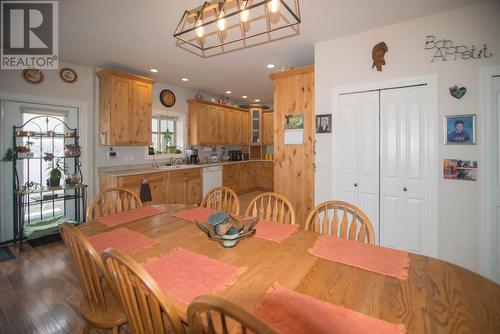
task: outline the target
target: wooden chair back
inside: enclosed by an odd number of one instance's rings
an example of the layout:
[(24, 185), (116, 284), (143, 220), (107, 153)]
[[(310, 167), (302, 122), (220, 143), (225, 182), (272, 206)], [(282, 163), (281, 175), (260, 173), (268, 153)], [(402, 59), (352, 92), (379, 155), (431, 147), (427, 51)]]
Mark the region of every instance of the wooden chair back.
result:
[(246, 211), (245, 216), (252, 217), (259, 217), (259, 220), (266, 220), (284, 224), (296, 224), (296, 216), (294, 208), (290, 201), (280, 194), (268, 192), (259, 195), (251, 201)]
[(142, 203), (139, 197), (135, 193), (130, 190), (122, 188), (111, 188), (95, 196), (90, 203), (87, 212), (87, 221), (91, 222), (100, 217), (131, 210), (142, 207)]
[(84, 298), (88, 304), (95, 313), (107, 313), (108, 303), (105, 296), (106, 292), (102, 280), (109, 282), (106, 271), (101, 258), (89, 241), (76, 227), (66, 222), (61, 225), (60, 232), (63, 239), (69, 250), (82, 290)]
[(173, 332), (177, 334), (184, 334), (184, 329), (179, 317), (172, 307), (172, 303), (168, 296), (164, 293), (153, 278), (135, 261), (129, 256), (117, 250), (107, 249), (102, 255), (106, 269), (108, 272), (113, 290), (120, 300), (128, 319), (129, 324), (134, 334), (161, 334)]
[(349, 203), (341, 201), (327, 201), (317, 206), (307, 217), (305, 226), (305, 230), (311, 230), (320, 233), (347, 239), (370, 243), (375, 243), (375, 236), (372, 225), (369, 219), (363, 211), (357, 207)]
[(188, 320), (190, 332), (195, 333), (212, 334), (221, 333), (226, 334), (231, 332), (263, 334), (276, 334), (276, 332), (267, 324), (252, 314), (248, 312), (239, 306), (217, 297), (208, 295), (198, 297), (188, 306)]
[(240, 211), (240, 201), (238, 196), (233, 190), (225, 186), (221, 186), (210, 189), (204, 197), (200, 206), (207, 208), (211, 208), (217, 210), (225, 211), (233, 215), (239, 215)]

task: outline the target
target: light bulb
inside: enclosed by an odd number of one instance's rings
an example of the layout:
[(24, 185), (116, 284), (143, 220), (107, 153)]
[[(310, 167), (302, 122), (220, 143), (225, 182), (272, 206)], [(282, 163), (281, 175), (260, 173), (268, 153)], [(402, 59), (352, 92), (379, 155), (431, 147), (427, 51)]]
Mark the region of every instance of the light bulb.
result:
[[(224, 31), (226, 28), (226, 19), (224, 18), (219, 18), (217, 22), (217, 27), (220, 31)], [(221, 11), (219, 17), (223, 17), (224, 15), (224, 11)]]
[(197, 38), (203, 38), (204, 34), (204, 27), (202, 26), (203, 22), (201, 19), (199, 21), (198, 19), (196, 26), (197, 26), (196, 30), (196, 34)]
[(280, 0), (272, 0), (269, 4), (269, 9), (272, 13), (276, 13), (279, 12), (280, 8)]
[(240, 14), (241, 21), (246, 23), (247, 22), (249, 21), (250, 13), (251, 12), (247, 9), (245, 9), (247, 6), (248, 1), (243, 1), (241, 8), (243, 10)]

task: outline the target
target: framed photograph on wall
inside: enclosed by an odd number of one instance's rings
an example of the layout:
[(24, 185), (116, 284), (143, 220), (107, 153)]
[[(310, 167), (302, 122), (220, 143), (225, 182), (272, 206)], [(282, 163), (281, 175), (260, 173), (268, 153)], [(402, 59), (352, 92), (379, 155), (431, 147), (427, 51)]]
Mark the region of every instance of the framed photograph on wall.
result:
[(471, 161), (467, 160), (447, 159), (443, 159), (443, 174), (445, 179), (458, 180), (477, 181), (477, 174), (478, 162), (473, 160)]
[(332, 129), (332, 115), (330, 114), (324, 114), (322, 115), (316, 115), (316, 133), (330, 133), (332, 132), (331, 127)]
[(469, 115), (446, 115), (444, 123), (445, 127), (445, 145), (472, 145), (476, 144), (476, 114), (471, 114)]

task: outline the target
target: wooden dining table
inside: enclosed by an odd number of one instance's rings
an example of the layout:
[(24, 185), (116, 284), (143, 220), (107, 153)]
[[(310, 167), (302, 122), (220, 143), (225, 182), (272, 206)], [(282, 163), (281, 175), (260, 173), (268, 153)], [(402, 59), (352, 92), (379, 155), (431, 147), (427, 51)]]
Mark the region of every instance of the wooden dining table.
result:
[[(261, 304), (267, 291), (276, 284), (329, 303), (335, 304), (395, 324), (404, 324), (408, 333), (500, 333), (500, 285), (468, 270), (441, 260), (410, 253), (408, 280), (402, 280), (315, 257), (308, 252), (318, 238), (319, 234), (300, 229), (289, 238), (280, 244), (255, 237), (244, 239), (235, 248), (224, 248), (218, 243), (211, 240), (192, 222), (173, 217), (176, 212), (192, 208), (185, 205), (160, 205), (164, 213), (111, 228), (98, 222), (93, 222), (80, 227), (81, 231), (88, 237), (120, 227), (125, 227), (157, 240), (157, 244), (132, 256), (139, 263), (169, 252), (178, 246), (245, 270), (234, 284), (215, 294), (251, 311)], [(186, 322), (188, 305), (176, 301), (174, 306), (181, 318)]]

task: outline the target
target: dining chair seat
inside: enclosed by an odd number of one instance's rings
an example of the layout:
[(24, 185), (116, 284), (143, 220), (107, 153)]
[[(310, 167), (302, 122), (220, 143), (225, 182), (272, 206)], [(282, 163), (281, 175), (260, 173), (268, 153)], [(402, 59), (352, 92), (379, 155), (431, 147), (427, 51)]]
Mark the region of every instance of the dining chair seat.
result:
[[(114, 296), (110, 289), (106, 289), (105, 292), (105, 297), (107, 301), (107, 308), (106, 312), (102, 312), (92, 307), (86, 300), (82, 300), (80, 304), (80, 311), (85, 319), (87, 319), (94, 326), (98, 328), (107, 329), (113, 329), (113, 333), (119, 333), (118, 328), (120, 325), (124, 324), (127, 320), (126, 316), (121, 307), (121, 306)], [(88, 326), (88, 329), (84, 330), (84, 333), (88, 333), (90, 330), (90, 326)]]

